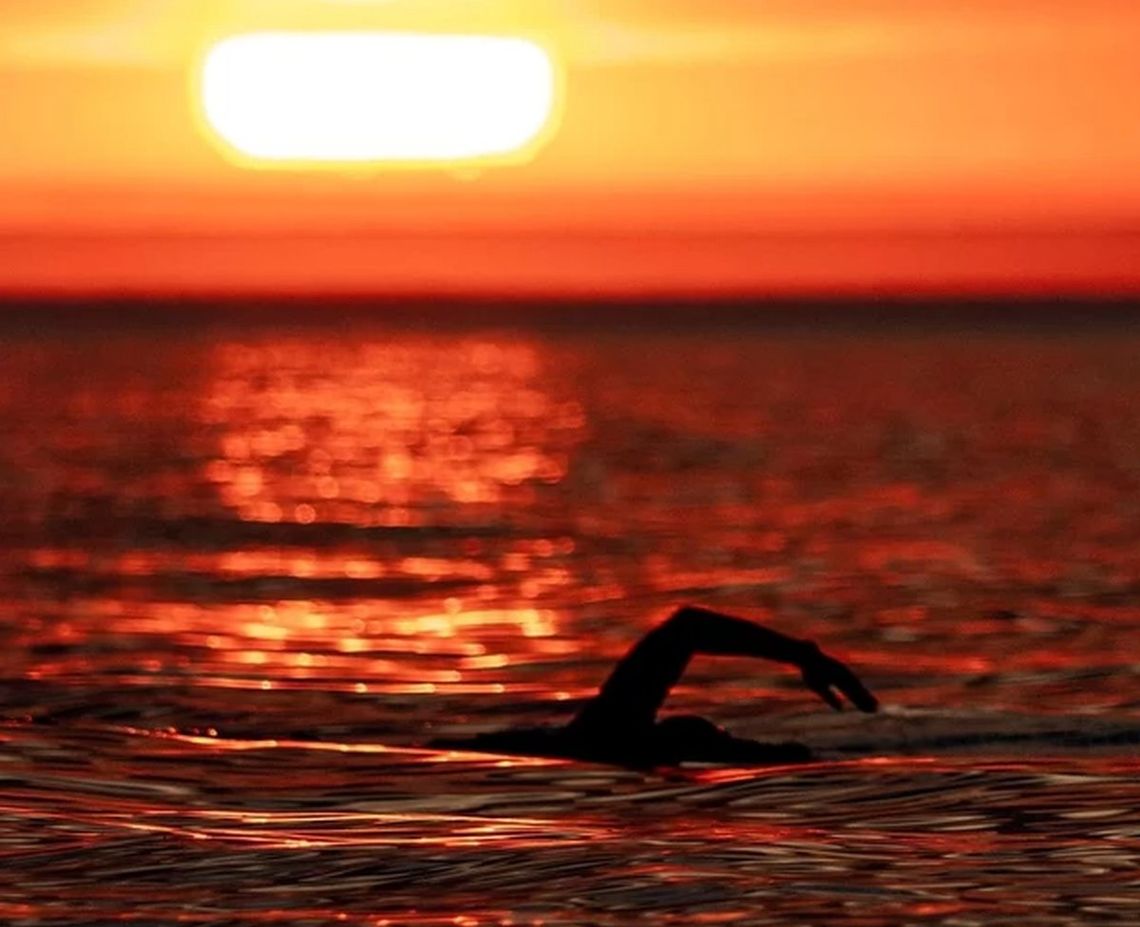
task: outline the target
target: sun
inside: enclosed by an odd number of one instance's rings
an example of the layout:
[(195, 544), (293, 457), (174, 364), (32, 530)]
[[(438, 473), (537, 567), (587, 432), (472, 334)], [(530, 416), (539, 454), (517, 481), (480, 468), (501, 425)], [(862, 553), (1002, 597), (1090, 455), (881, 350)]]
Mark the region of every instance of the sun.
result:
[(377, 164), (429, 165), (528, 159), (552, 133), (559, 96), (559, 75), (552, 57), (537, 42), (513, 37), (372, 32), (260, 32), (229, 37), (208, 49), (197, 82), (200, 105), (207, 127), (233, 152), (253, 166)]

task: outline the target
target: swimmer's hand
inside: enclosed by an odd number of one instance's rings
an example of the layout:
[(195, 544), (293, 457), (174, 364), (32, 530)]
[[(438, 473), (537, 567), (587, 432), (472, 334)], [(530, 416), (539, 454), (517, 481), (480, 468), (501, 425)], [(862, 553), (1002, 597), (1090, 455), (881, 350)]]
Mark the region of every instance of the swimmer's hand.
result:
[(842, 710), (843, 706), (840, 693), (861, 711), (870, 713), (878, 710), (878, 700), (863, 684), (851, 669), (840, 661), (823, 653), (812, 643), (800, 664), (804, 684), (835, 710)]

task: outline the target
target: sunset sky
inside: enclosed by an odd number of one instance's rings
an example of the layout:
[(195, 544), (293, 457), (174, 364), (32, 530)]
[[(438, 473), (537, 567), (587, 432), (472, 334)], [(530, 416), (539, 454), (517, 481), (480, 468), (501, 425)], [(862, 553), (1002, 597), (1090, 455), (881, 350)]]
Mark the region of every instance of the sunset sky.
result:
[[(276, 292), (605, 294), (947, 292), (1140, 292), (1140, 83), (1140, 6), (1131, 0), (1088, 0), (1078, 5), (1026, 0), (222, 0), (0, 0), (0, 292), (27, 294)], [(235, 160), (204, 123), (196, 88), (203, 55), (222, 38), (261, 31), (415, 32), (528, 38), (544, 48), (561, 73), (561, 100), (538, 150), (502, 164), (285, 166)]]

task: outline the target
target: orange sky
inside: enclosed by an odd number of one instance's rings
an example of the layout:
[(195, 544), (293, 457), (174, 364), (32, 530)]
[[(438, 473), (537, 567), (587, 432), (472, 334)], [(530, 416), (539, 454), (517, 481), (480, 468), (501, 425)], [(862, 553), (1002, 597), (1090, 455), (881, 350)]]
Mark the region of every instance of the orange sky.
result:
[[(1132, 41), (1140, 32), (1140, 6), (1131, 0), (1087, 0), (1079, 5), (1013, 0), (310, 0), (0, 0), (0, 291), (32, 293), (238, 291), (714, 292), (1140, 291), (1140, 62)], [(233, 165), (200, 127), (190, 89), (201, 51), (223, 36), (265, 29), (385, 29), (530, 36), (548, 48), (565, 70), (565, 107), (557, 132), (531, 162), (463, 174), (438, 169), (329, 171), (253, 170)]]

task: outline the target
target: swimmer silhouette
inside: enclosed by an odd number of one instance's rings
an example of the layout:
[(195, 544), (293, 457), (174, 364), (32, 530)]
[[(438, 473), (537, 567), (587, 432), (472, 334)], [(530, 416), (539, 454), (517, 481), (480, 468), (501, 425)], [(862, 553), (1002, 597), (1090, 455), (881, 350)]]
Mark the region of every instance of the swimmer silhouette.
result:
[(657, 719), (657, 712), (695, 654), (747, 656), (787, 663), (800, 669), (805, 685), (836, 710), (842, 709), (841, 694), (863, 712), (875, 712), (879, 702), (844, 663), (822, 652), (814, 642), (792, 638), (744, 619), (697, 606), (683, 606), (645, 636), (620, 660), (600, 689), (566, 726), (508, 730), (478, 735), (470, 739), (434, 741), (432, 747), (496, 753), (569, 758), (643, 768), (677, 764), (688, 761), (748, 765), (795, 763), (812, 760), (811, 750), (800, 742), (766, 743), (735, 737), (705, 718), (684, 715)]

